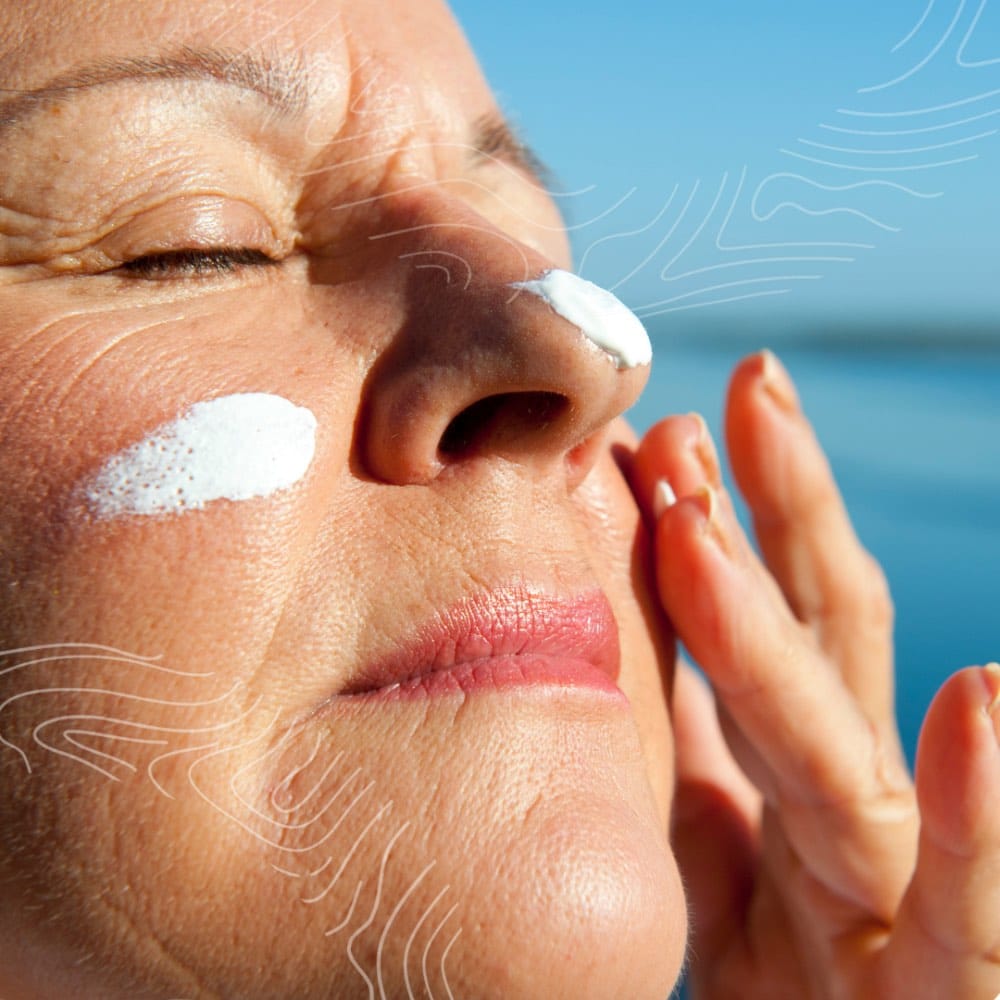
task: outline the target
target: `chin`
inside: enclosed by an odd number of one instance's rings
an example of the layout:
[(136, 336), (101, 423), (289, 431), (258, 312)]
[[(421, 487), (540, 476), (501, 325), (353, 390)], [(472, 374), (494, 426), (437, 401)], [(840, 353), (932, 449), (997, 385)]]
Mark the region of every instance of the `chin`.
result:
[(133, 756), (137, 777), (112, 784), (55, 759), (23, 780), (36, 802), (60, 815), (59, 834), (22, 858), (21, 883), (33, 883), (21, 901), (41, 927), (37, 966), (51, 978), (3, 996), (146, 997), (216, 995), (258, 1000), (338, 997), (597, 998), (664, 999), (680, 972), (686, 940), (686, 911), (678, 872), (652, 794), (634, 716), (624, 698), (611, 696), (599, 686), (531, 686), (370, 703), (349, 697), (284, 734), (253, 725), (223, 753), (180, 753), (154, 768), (161, 791), (147, 781), (149, 760)]
[[(356, 941), (381, 979), (387, 996), (407, 996), (421, 984), (430, 996), (484, 998), (617, 998), (665, 1000), (682, 967), (686, 941), (686, 909), (679, 874), (651, 791), (634, 720), (627, 707), (585, 690), (533, 691), (529, 694), (504, 692), (423, 706), (416, 725), (411, 702), (387, 704), (382, 754), (372, 759), (368, 769), (385, 777), (382, 797), (396, 817), (373, 842), (366, 869), (386, 871), (379, 915), (366, 935)], [(355, 975), (346, 979), (344, 996), (365, 995), (365, 984)], [(392, 743), (388, 733), (406, 733), (405, 753)], [(351, 726), (338, 719), (340, 736)]]
[(539, 806), (525, 825), (523, 841), (512, 846), (493, 872), (481, 871), (482, 883), (467, 897), (465, 925), (476, 930), (476, 945), (464, 941), (455, 996), (501, 998), (522, 997), (666, 1000), (681, 970), (686, 938), (686, 912), (679, 877), (671, 855), (652, 818), (639, 823), (629, 804), (593, 796), (568, 794)]

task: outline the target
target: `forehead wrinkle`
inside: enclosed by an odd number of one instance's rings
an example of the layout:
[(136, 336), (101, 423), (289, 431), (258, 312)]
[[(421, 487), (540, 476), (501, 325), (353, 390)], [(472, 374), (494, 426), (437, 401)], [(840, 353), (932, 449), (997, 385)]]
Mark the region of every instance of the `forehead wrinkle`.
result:
[(198, 80), (213, 82), (254, 93), (282, 115), (300, 115), (308, 104), (310, 88), (303, 63), (294, 55), (271, 55), (253, 52), (184, 47), (174, 54), (97, 61), (71, 70), (56, 77), (40, 87), (26, 90), (0, 88), (0, 92), (14, 95), (0, 102), (0, 131), (21, 122), (49, 105), (69, 101), (82, 92), (123, 82), (144, 82)]

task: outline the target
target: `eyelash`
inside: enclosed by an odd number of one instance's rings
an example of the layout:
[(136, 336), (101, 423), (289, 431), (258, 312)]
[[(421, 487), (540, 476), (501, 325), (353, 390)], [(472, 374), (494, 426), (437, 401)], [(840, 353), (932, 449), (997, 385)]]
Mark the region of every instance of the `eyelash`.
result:
[(224, 248), (184, 249), (144, 255), (119, 265), (117, 271), (129, 277), (151, 279), (168, 279), (174, 277), (191, 277), (229, 274), (246, 267), (263, 267), (279, 265), (279, 261), (256, 249), (235, 247)]

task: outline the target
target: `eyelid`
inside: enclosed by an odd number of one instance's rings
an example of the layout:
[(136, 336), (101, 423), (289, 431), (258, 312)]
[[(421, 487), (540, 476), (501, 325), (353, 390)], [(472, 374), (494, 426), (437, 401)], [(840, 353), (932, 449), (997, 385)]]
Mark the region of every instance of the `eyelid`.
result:
[(257, 250), (276, 259), (290, 252), (293, 241), (279, 237), (260, 209), (243, 200), (219, 195), (197, 195), (176, 198), (141, 212), (103, 238), (93, 249), (112, 267), (142, 257), (179, 251), (214, 250), (220, 247), (242, 247)]

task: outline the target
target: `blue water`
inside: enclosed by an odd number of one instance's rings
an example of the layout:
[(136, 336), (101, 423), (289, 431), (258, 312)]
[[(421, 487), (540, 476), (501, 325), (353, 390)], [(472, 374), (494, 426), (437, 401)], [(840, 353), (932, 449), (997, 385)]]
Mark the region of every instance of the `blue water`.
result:
[[(1000, 659), (1000, 597), (996, 583), (1000, 557), (1000, 342), (949, 349), (948, 343), (907, 345), (906, 340), (850, 344), (795, 342), (777, 350), (798, 384), (804, 405), (826, 448), (862, 541), (878, 557), (888, 576), (896, 603), (897, 711), (906, 749), (912, 761), (921, 719), (936, 689), (949, 674), (962, 666)], [(703, 413), (718, 438), (723, 395), (729, 369), (752, 345), (692, 339), (678, 345), (655, 333), (656, 359), (649, 387), (629, 416), (640, 431), (665, 414), (693, 410)]]
[[(906, 750), (912, 764), (921, 720), (936, 689), (949, 674), (962, 666), (1000, 659), (1000, 594), (996, 585), (1000, 556), (1000, 344), (948, 349), (947, 344), (911, 346), (899, 341), (849, 346), (799, 340), (777, 350), (798, 384), (803, 404), (826, 449), (862, 541), (880, 560), (889, 578), (896, 606), (897, 712)], [(655, 359), (650, 384), (629, 417), (640, 431), (667, 413), (701, 411), (719, 441), (722, 403), (728, 373), (739, 358), (758, 345), (691, 339), (679, 344), (654, 332)]]

